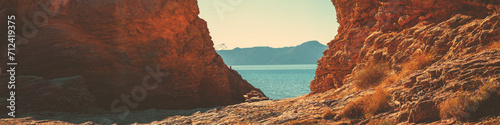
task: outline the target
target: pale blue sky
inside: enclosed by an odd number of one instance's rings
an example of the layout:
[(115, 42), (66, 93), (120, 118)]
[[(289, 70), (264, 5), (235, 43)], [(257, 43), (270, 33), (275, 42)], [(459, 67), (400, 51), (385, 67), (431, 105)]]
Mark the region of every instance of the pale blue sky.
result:
[(336, 18), (336, 13), (333, 5), (330, 0), (198, 0), (200, 11), (200, 17), (207, 21), (209, 30), (215, 45), (223, 43), (230, 49), (237, 47), (246, 48), (246, 47), (263, 46), (278, 47), (295, 46), (307, 41), (313, 40), (317, 40), (321, 43), (325, 44), (331, 41), (337, 33), (338, 24)]

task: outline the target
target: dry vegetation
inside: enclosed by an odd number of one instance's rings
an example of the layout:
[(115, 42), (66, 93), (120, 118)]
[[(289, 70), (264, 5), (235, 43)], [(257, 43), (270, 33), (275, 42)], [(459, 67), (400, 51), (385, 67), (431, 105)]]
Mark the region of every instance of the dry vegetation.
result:
[(434, 54), (429, 53), (425, 52), (418, 52), (420, 53), (416, 53), (411, 57), (410, 61), (407, 62), (401, 65), (402, 67), (402, 69), (401, 74), (405, 74), (408, 75), (412, 72), (416, 70), (419, 70), (424, 68), (432, 64), (435, 58)]
[(391, 108), (389, 104), (390, 99), (390, 95), (384, 90), (381, 88), (377, 88), (375, 93), (361, 97), (358, 98), (352, 102), (346, 105), (343, 109), (341, 115), (345, 117), (352, 118), (359, 118), (363, 117), (368, 118)]
[(388, 65), (384, 63), (380, 64), (370, 65), (359, 71), (354, 74), (354, 79), (353, 83), (357, 89), (365, 89), (370, 87), (377, 86), (380, 82), (386, 75), (388, 71)]
[(396, 73), (388, 75), (381, 83), (383, 85), (391, 84), (396, 82), (396, 81), (401, 79), (409, 75), (416, 70), (419, 70), (424, 68), (427, 66), (431, 65), (435, 59), (435, 55), (430, 53), (424, 52), (417, 52), (419, 53), (415, 53), (410, 59), (410, 60), (402, 64), (401, 63), (402, 70)]
[[(492, 80), (484, 82), (483, 86), (474, 92), (463, 92), (459, 93), (456, 97), (448, 99), (444, 101), (439, 105), (440, 111), (440, 117), (443, 119), (453, 118), (462, 119), (467, 119), (471, 117), (477, 110), (493, 110), (493, 114), (496, 107), (497, 109), (499, 104), (495, 104), (500, 101), (499, 96), (500, 98), (500, 85), (497, 84), (498, 81), (492, 79)], [(483, 113), (475, 115), (489, 115), (483, 111), (480, 111)]]
[(354, 74), (354, 79), (353, 83), (357, 89), (365, 89), (371, 87), (377, 86), (381, 84), (384, 85), (395, 83), (396, 81), (401, 79), (409, 75), (413, 72), (424, 68), (432, 64), (435, 59), (435, 55), (430, 53), (424, 52), (418, 52), (411, 56), (410, 60), (402, 64), (401, 63), (402, 70), (391, 74), (389, 74), (389, 67), (387, 63), (376, 64), (369, 66), (359, 71)]
[[(354, 74), (354, 79), (353, 83), (357, 89), (364, 89), (376, 86), (380, 84), (390, 84), (395, 82), (400, 79), (409, 75), (413, 72), (424, 68), (432, 64), (435, 59), (434, 54), (423, 52), (418, 52), (411, 56), (409, 61), (401, 65), (402, 69), (401, 71), (388, 74), (389, 70), (388, 64), (383, 63), (370, 65)], [(340, 114), (341, 116), (349, 118), (368, 118), (385, 111), (391, 108), (389, 104), (390, 99), (390, 95), (384, 90), (380, 87), (378, 87), (374, 94), (367, 95), (356, 99), (345, 106)], [(379, 122), (376, 124), (390, 124), (393, 122)], [(327, 114), (325, 112), (324, 116)]]
[(353, 101), (348, 104), (342, 109), (341, 116), (349, 118), (361, 118), (361, 116), (363, 116), (364, 111), (363, 106), (365, 102), (365, 97), (361, 97)]
[(459, 95), (453, 98), (450, 98), (446, 100), (439, 105), (440, 111), (440, 116), (442, 119), (453, 118), (460, 118), (465, 117), (469, 114), (464, 110), (465, 106), (465, 103), (468, 101), (466, 97), (467, 95), (464, 93), (459, 93)]

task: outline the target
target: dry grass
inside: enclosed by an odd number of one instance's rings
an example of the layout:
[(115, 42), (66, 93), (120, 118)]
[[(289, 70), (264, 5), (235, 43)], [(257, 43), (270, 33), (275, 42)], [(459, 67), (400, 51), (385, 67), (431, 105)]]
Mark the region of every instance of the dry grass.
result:
[[(473, 92), (465, 92), (459, 93), (456, 97), (448, 99), (444, 101), (439, 105), (440, 111), (440, 117), (443, 119), (453, 118), (462, 119), (466, 119), (471, 117), (471, 113), (475, 113), (478, 109), (482, 108), (484, 110), (490, 110), (495, 107), (489, 105), (499, 106), (496, 104), (488, 104), (491, 103), (495, 103), (500, 100), (496, 100), (494, 99), (500, 97), (500, 85), (494, 83), (499, 81), (493, 80), (483, 81), (484, 84), (477, 91)], [(480, 116), (486, 114), (474, 114)], [(488, 106), (486, 107), (480, 107), (482, 106)]]
[(342, 109), (341, 116), (349, 118), (361, 118), (363, 116), (364, 112), (363, 106), (365, 102), (364, 97), (361, 97), (349, 103)]
[(401, 65), (402, 67), (401, 75), (402, 74), (408, 75), (411, 73), (416, 70), (419, 70), (424, 68), (432, 64), (435, 58), (435, 55), (430, 53), (424, 52), (418, 52), (411, 56), (411, 60)]
[(395, 74), (391, 74), (384, 78), (384, 80), (382, 80), (381, 84), (384, 85), (388, 85), (396, 82), (406, 76), (407, 75), (403, 75), (398, 73), (393, 73)]
[(442, 119), (453, 118), (460, 118), (465, 117), (468, 115), (469, 115), (464, 109), (466, 103), (464, 102), (467, 102), (466, 97), (467, 95), (464, 93), (458, 93), (460, 94), (456, 97), (447, 99), (439, 105), (440, 115), (440, 116)]
[(384, 90), (381, 88), (377, 88), (375, 93), (358, 98), (354, 101), (346, 105), (343, 109), (341, 115), (345, 117), (352, 118), (359, 118), (363, 117), (368, 118), (385, 111), (391, 108), (389, 104), (390, 99), (390, 95)]
[(389, 102), (390, 100), (390, 96), (386, 91), (381, 88), (377, 88), (376, 92), (372, 95), (367, 97), (367, 101), (366, 102), (370, 104), (366, 104), (364, 108), (365, 108), (365, 116), (371, 117), (372, 116), (376, 114), (384, 111), (390, 108)]
[(415, 71), (418, 70), (422, 69), (432, 64), (435, 59), (435, 55), (430, 53), (422, 52), (418, 52), (411, 56), (410, 60), (402, 64), (401, 63), (402, 70), (396, 73), (389, 75), (383, 79), (381, 83), (382, 85), (386, 85), (394, 83), (398, 80), (399, 80), (409, 75)]
[(388, 65), (384, 63), (380, 64), (370, 65), (359, 71), (354, 74), (354, 79), (353, 83), (357, 89), (365, 89), (370, 87), (377, 86), (380, 82), (386, 75), (388, 71)]

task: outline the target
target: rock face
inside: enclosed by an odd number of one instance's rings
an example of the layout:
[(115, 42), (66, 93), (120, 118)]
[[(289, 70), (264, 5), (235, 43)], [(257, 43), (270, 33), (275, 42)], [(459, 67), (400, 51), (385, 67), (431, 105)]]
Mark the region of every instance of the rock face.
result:
[[(214, 49), (206, 22), (198, 17), (199, 12), (196, 0), (166, 0), (158, 1), (146, 0), (111, 0), (107, 1), (95, 0), (75, 1), (61, 0), (37, 1), (23, 0), (12, 3), (12, 9), (16, 15), (18, 37), (17, 44), (17, 50), (18, 74), (23, 75), (31, 75), (43, 77), (49, 79), (82, 75), (87, 88), (95, 97), (98, 104), (105, 108), (112, 108), (112, 102), (117, 101), (116, 107), (126, 106), (130, 109), (158, 108), (169, 109), (208, 107), (245, 102), (243, 95), (252, 90), (260, 91), (241, 78), (237, 72), (228, 68)], [(126, 98), (136, 105), (135, 106), (125, 103)], [(2, 51), (2, 56), (7, 55), (4, 51)], [(3, 62), (2, 68), (6, 66)]]
[[(420, 122), (436, 120), (440, 119), (439, 114), (438, 104), (446, 99), (454, 97), (461, 92), (472, 92), (477, 91), (476, 89), (489, 82), (495, 85), (500, 85), (500, 50), (486, 50), (479, 53), (458, 58), (447, 61), (439, 61), (424, 70), (417, 71), (405, 79), (401, 80), (398, 84), (408, 89), (399, 89), (395, 90), (395, 101), (402, 102), (404, 108), (400, 109), (401, 114), (405, 113), (409, 113), (408, 122)], [(500, 115), (500, 106), (496, 105), (490, 105), (482, 104), (474, 106), (479, 109), (470, 110), (472, 119), (478, 119), (490, 115), (496, 116)], [(490, 97), (495, 98), (485, 103), (498, 103), (500, 98)]]
[(498, 22), (500, 18), (498, 14), (500, 1), (496, 0), (421, 0), (417, 1), (413, 0), (357, 0), (353, 1), (345, 0), (332, 0), (334, 6), (336, 7), (337, 17), (340, 26), (338, 30), (339, 34), (328, 44), (329, 48), (324, 52), (325, 56), (318, 61), (318, 67), (315, 78), (310, 85), (311, 93), (317, 93), (324, 92), (330, 89), (338, 88), (348, 82), (353, 73), (364, 67), (366, 64), (374, 62), (385, 62), (389, 63), (392, 69), (401, 69), (400, 64), (406, 61), (415, 53), (419, 51), (436, 54), (437, 60), (444, 59), (450, 59), (477, 52), (500, 39), (500, 32)]

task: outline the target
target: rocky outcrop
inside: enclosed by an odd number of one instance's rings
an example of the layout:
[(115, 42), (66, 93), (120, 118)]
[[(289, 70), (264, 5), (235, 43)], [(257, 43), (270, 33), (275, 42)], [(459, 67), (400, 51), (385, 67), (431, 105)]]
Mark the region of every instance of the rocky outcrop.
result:
[[(208, 107), (245, 102), (243, 95), (252, 90), (260, 91), (241, 78), (237, 72), (228, 68), (214, 49), (206, 22), (198, 17), (199, 12), (196, 0), (187, 0), (183, 1), (173, 0), (152, 1), (134, 0), (105, 1), (97, 0), (71, 0), (59, 0), (39, 1), (23, 0), (12, 3), (11, 9), (15, 10), (18, 36), (17, 41), (17, 50), (18, 74), (39, 76), (49, 79), (82, 75), (87, 88), (95, 97), (98, 104), (104, 108), (111, 108), (114, 101), (118, 102), (116, 107), (126, 106), (130, 109), (159, 108), (170, 109)], [(131, 101), (133, 105), (124, 103), (125, 98)], [(2, 59), (5, 59), (6, 51), (2, 51)], [(1, 63), (2, 67), (5, 67), (5, 63)]]
[[(396, 101), (402, 104), (400, 110), (401, 114), (409, 113), (408, 119), (404, 118), (401, 120), (412, 122), (420, 122), (436, 120), (440, 120), (439, 111), (439, 104), (442, 104), (444, 100), (455, 97), (462, 92), (474, 92), (486, 84), (492, 84), (492, 86), (496, 86), (500, 85), (500, 51), (498, 50), (487, 50), (477, 54), (465, 56), (448, 61), (442, 61), (438, 62), (426, 69), (414, 73), (405, 79), (402, 80), (396, 84), (404, 87), (406, 89), (396, 89), (394, 92)], [(477, 104), (476, 107), (481, 109), (472, 111), (469, 111), (476, 120), (485, 116), (493, 115), (494, 116), (500, 115), (500, 107), (492, 105)], [(500, 98), (490, 97), (494, 99), (486, 103), (492, 103), (494, 104), (500, 101)]]
[(500, 18), (498, 14), (500, 2), (495, 0), (421, 0), (417, 1), (413, 0), (358, 0), (354, 1), (340, 0), (332, 0), (337, 12), (337, 18), (340, 25), (337, 36), (328, 44), (329, 48), (324, 52), (325, 56), (318, 61), (319, 66), (316, 72), (316, 76), (310, 85), (311, 93), (315, 93), (324, 92), (330, 89), (338, 88), (347, 83), (352, 73), (357, 71), (369, 63), (374, 62), (386, 62), (390, 64), (392, 69), (401, 69), (400, 64), (408, 60), (411, 55), (418, 51), (435, 54), (438, 59), (449, 59), (477, 52), (483, 48), (500, 39), (500, 25), (497, 23)]

